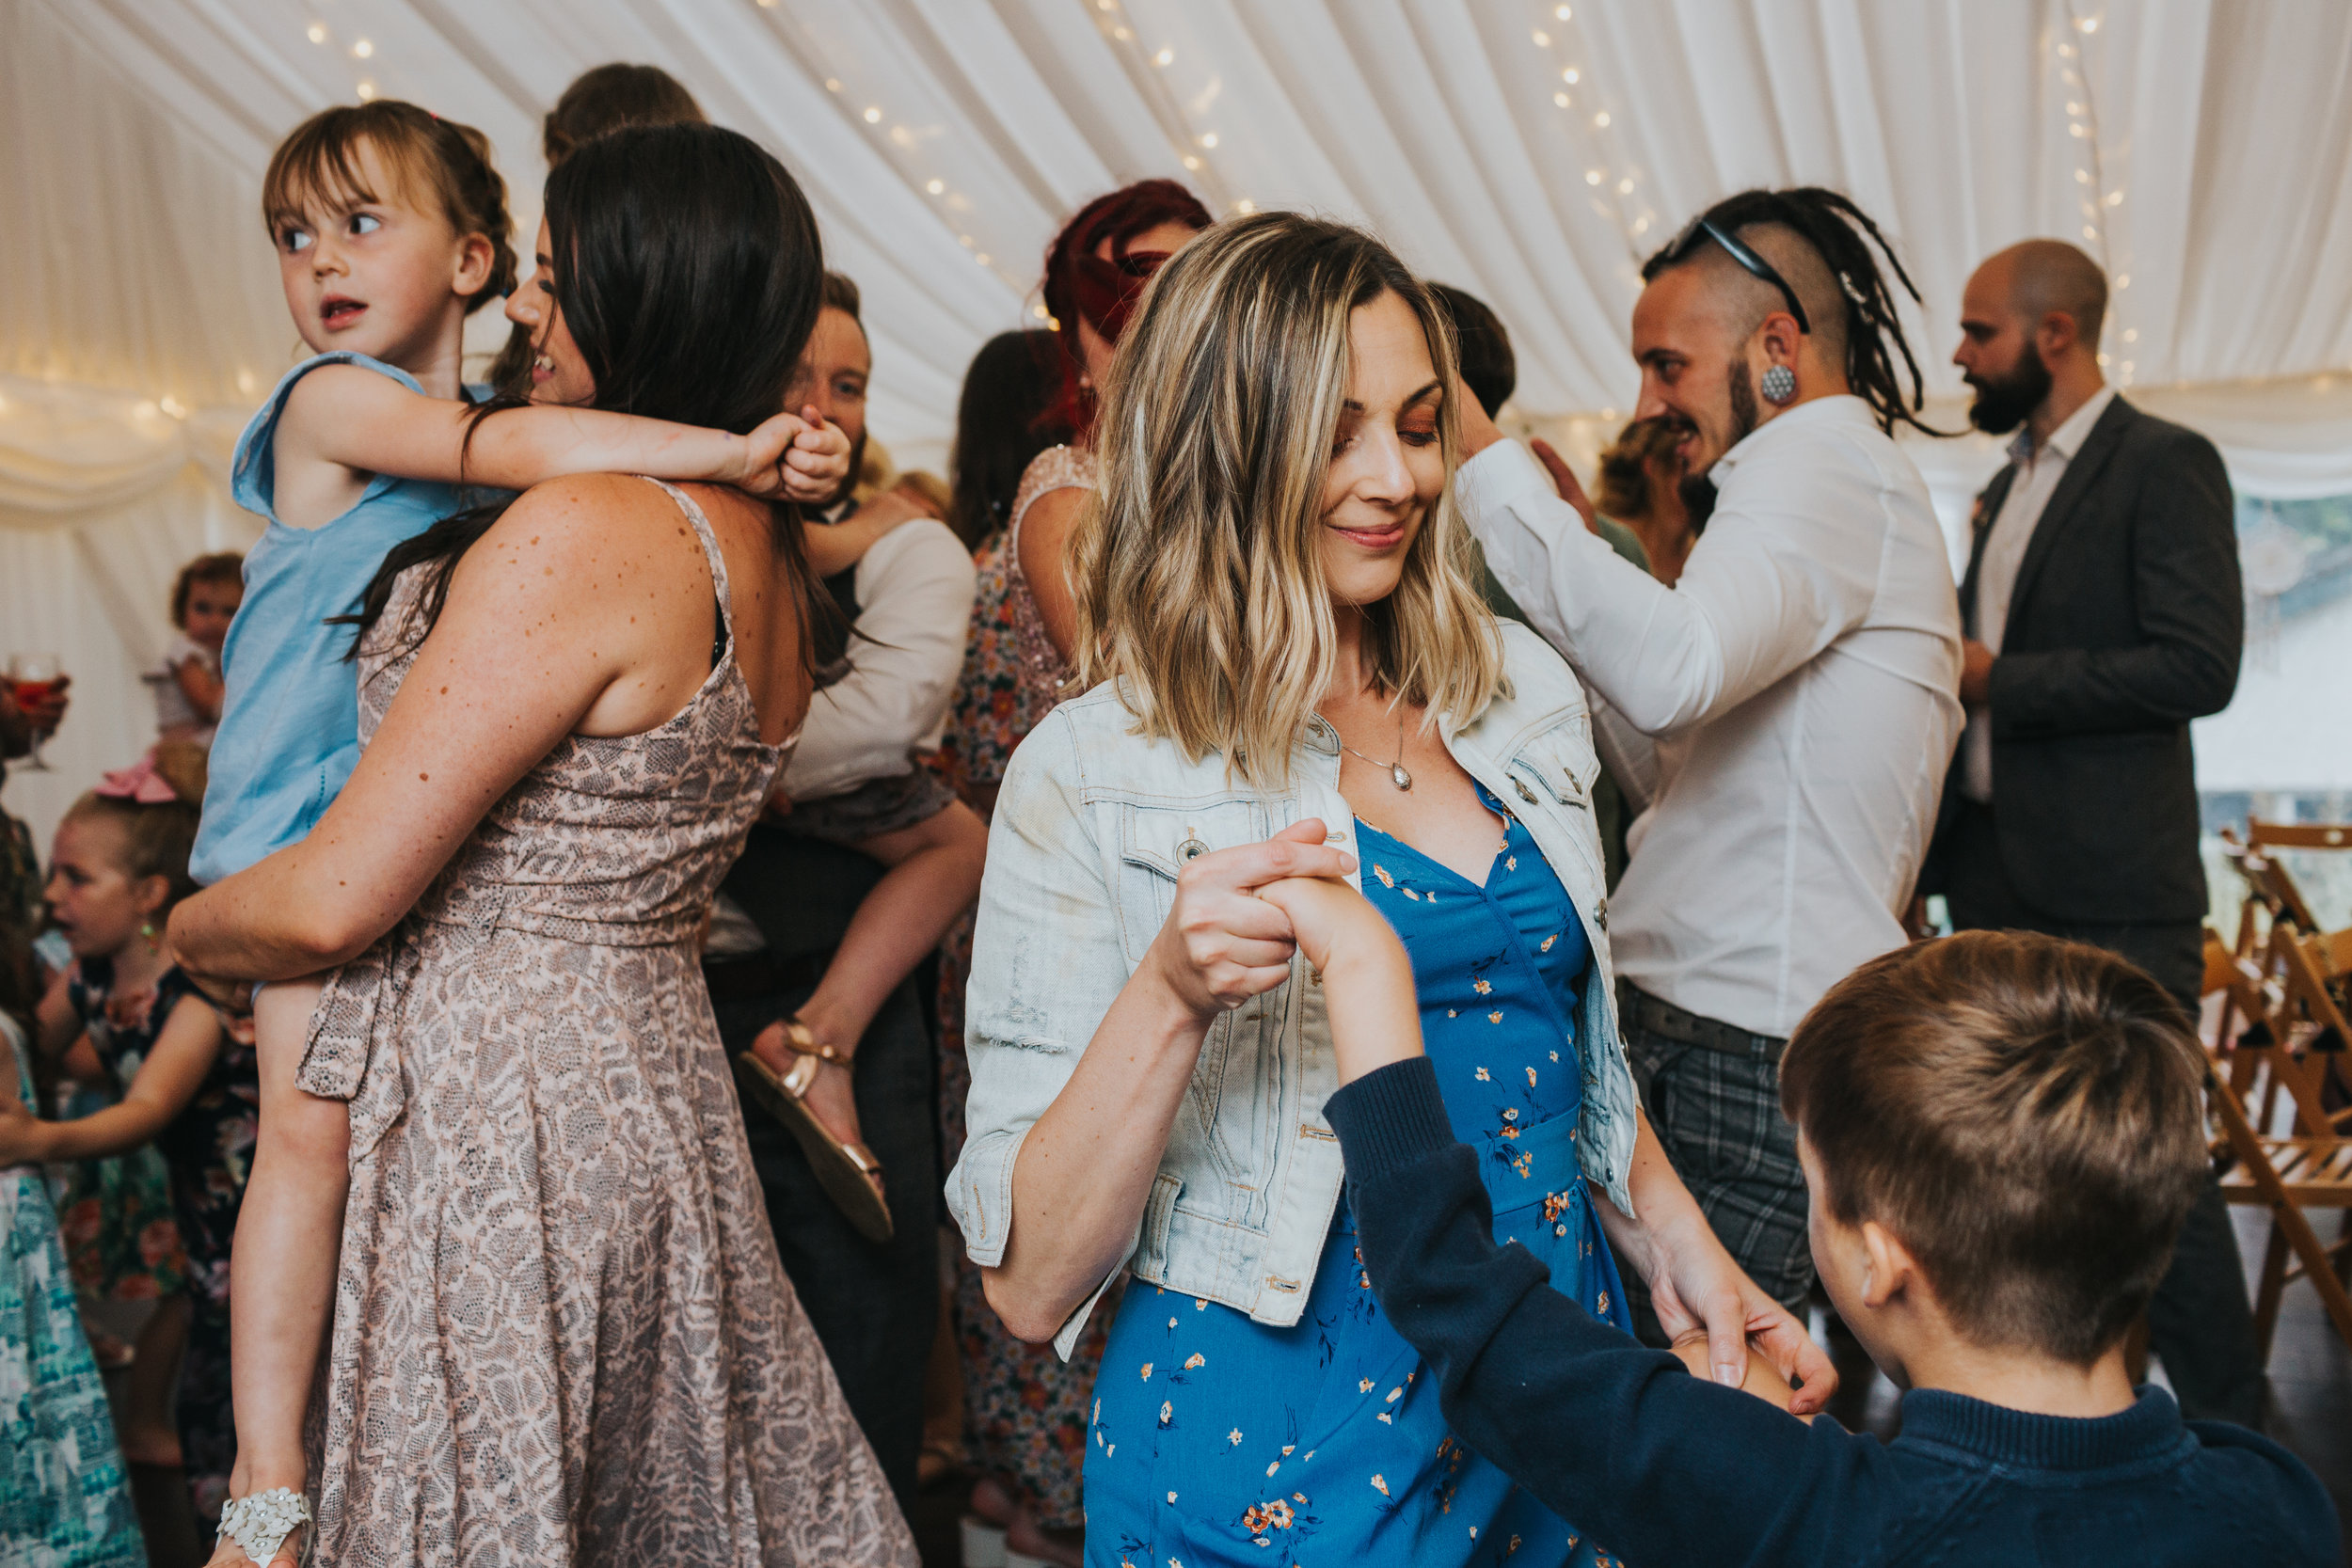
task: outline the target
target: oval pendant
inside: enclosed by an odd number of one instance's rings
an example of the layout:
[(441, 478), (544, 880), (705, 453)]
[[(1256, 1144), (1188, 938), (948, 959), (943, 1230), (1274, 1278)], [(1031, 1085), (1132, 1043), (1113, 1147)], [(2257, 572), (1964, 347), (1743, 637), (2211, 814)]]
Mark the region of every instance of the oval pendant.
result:
[(1390, 771), (1392, 783), (1399, 791), (1409, 791), (1412, 786), (1411, 775), (1400, 763), (1392, 763)]

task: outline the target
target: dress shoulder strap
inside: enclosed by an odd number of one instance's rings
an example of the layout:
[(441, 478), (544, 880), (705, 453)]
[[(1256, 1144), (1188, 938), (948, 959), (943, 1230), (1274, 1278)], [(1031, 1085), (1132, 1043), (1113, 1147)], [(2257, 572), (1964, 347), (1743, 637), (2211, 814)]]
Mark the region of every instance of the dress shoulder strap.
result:
[(646, 477), (667, 493), (678, 506), (692, 528), (705, 552), (712, 577), (720, 619), (719, 636), (714, 647), (714, 665), (722, 648), (732, 645), (731, 594), (726, 562), (708, 520), (697, 503), (680, 488), (661, 480)]
[(1017, 490), (1007, 531), (1007, 549), (1012, 571), (1018, 572), (1018, 543), (1021, 525), (1028, 510), (1043, 495), (1063, 488), (1090, 488), (1096, 481), (1092, 455), (1085, 450), (1062, 444), (1046, 450), (1031, 461)]

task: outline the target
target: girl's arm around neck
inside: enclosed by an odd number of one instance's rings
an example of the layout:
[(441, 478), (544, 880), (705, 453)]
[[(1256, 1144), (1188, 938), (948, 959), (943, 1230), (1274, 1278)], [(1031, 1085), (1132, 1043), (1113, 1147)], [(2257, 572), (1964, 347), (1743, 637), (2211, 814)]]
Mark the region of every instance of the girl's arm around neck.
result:
[[(834, 483), (847, 468), (847, 439), (818, 442), (801, 415), (777, 414), (748, 436), (589, 408), (544, 404), (499, 410), (482, 418), (467, 444), (473, 404), (421, 395), (382, 374), (356, 365), (335, 364), (310, 371), (291, 390), (275, 441), (281, 486), (289, 461), (330, 464), (359, 473), (519, 490), (557, 478), (592, 473), (635, 473), (675, 481), (726, 483), (773, 491), (784, 483), (777, 465), (791, 451), (804, 460), (787, 467), (818, 466), (837, 441), (841, 453), (828, 470)], [(812, 437), (809, 448), (795, 446), (805, 434)]]
[(452, 579), (445, 607), (349, 782), (306, 839), (182, 902), (172, 916), (169, 942), (191, 973), (241, 980), (287, 980), (349, 960), (398, 923), (492, 806), (568, 734), (627, 735), (656, 727), (685, 706), (707, 675), (715, 610), (711, 578), (699, 543), (667, 497), (639, 480), (594, 475), (543, 485), (517, 500), (469, 551)]
[(29, 1161), (72, 1161), (118, 1155), (150, 1142), (186, 1108), (209, 1071), (221, 1043), (221, 1025), (211, 1006), (199, 997), (181, 998), (121, 1101), (87, 1117), (56, 1122), (40, 1120), (12, 1097), (0, 1103), (0, 1166)]

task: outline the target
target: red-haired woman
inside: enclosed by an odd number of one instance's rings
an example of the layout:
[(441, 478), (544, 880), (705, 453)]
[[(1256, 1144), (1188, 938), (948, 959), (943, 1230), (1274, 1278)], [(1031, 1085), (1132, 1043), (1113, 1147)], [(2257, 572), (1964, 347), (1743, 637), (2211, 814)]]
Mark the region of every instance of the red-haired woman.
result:
[[(1071, 444), (1048, 447), (1026, 468), (1004, 530), (982, 542), (967, 659), (942, 751), (951, 777), (967, 800), (987, 816), (1013, 749), (1059, 700), (1071, 638), (1073, 598), (1063, 563), (1069, 536), (1095, 478), (1087, 441), (1097, 393), (1123, 328), (1152, 276), (1173, 252), (1213, 221), (1205, 206), (1175, 181), (1151, 179), (1103, 196), (1079, 210), (1048, 246), (1041, 293), (1059, 342), (1055, 382), (1037, 426), (1075, 432)], [(1103, 1311), (1065, 1364), (1050, 1349), (1013, 1339), (982, 1297), (977, 1269), (960, 1259), (955, 1322), (961, 1351), (968, 1459), (990, 1479), (975, 1495), (975, 1508), (1009, 1528), (1008, 1545), (1025, 1555), (1077, 1564), (1083, 1537), (1081, 1481), (1089, 1399), (1109, 1312)], [(957, 1157), (964, 1137), (963, 987), (970, 962), (969, 917), (950, 935), (942, 967), (943, 1108), (947, 1160)]]

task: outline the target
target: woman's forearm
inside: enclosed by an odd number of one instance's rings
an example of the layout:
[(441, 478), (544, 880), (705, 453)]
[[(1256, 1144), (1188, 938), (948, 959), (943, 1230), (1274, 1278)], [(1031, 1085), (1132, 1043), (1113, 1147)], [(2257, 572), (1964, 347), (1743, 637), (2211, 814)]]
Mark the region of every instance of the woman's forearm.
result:
[(1002, 1262), (983, 1275), (988, 1299), (1016, 1336), (1032, 1340), (1049, 1339), (1125, 1258), (1199, 1056), (1208, 1022), (1186, 1007), (1148, 959), (1121, 990), (1060, 1092), (1026, 1134), (1016, 1158), (1011, 1183), (1014, 1219)]
[(286, 847), (182, 902), (170, 914), (167, 939), (178, 961), (194, 974), (262, 982), (295, 979), (348, 960), (398, 920), (401, 910), (391, 909), (380, 924), (359, 900), (320, 895), (315, 879), (305, 879), (299, 863), (308, 845)]
[(1634, 1206), (1634, 1215), (1624, 1214), (1605, 1194), (1597, 1193), (1596, 1212), (1616, 1254), (1645, 1278), (1653, 1277), (1659, 1259), (1661, 1238), (1676, 1234), (1693, 1223), (1705, 1229), (1705, 1216), (1667, 1158), (1645, 1114), (1637, 1111), (1637, 1139), (1628, 1175), (1628, 1190)]

